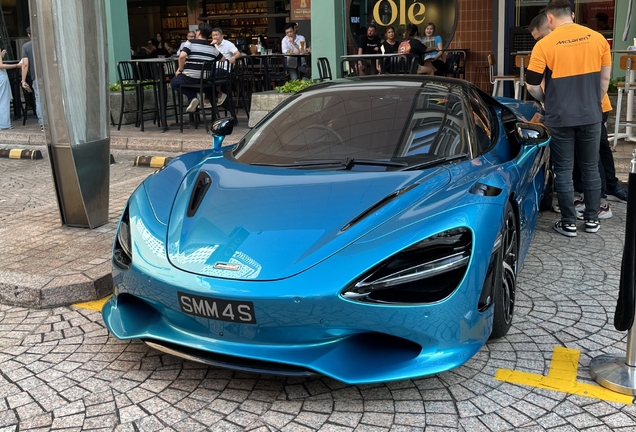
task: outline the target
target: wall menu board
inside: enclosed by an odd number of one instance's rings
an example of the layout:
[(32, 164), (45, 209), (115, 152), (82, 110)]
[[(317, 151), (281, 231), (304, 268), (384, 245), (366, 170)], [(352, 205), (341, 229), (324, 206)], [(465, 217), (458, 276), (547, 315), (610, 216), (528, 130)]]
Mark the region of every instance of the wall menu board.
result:
[(311, 20), (311, 6), (310, 4), (311, 0), (291, 0), (291, 21), (307, 20)]

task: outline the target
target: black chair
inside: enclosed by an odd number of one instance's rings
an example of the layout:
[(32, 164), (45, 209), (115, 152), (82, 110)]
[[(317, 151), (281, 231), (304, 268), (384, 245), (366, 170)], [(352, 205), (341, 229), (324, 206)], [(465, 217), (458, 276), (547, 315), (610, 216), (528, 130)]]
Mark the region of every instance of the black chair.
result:
[(331, 69), (328, 58), (324, 57), (321, 57), (317, 59), (318, 70), (319, 74), (319, 79), (322, 81), (329, 79), (327, 80), (332, 80), (332, 74)]
[(462, 56), (460, 52), (450, 51), (446, 53), (446, 57), (443, 69), (438, 69), (435, 73), (435, 75), (446, 76), (451, 76), (455, 78), (465, 78), (465, 66), (462, 60)]
[[(383, 62), (383, 67), (385, 68), (385, 72), (389, 74), (410, 74), (413, 65), (417, 71), (417, 62), (414, 57), (409, 63), (409, 57), (402, 55), (398, 56), (391, 56), (386, 59), (381, 59)], [(414, 61), (415, 65), (412, 64)]]
[[(205, 108), (205, 101), (200, 101), (198, 114), (202, 116), (207, 134), (210, 131), (207, 119), (206, 112), (210, 111), (212, 123), (219, 116), (218, 112), (216, 88), (218, 86), (226, 88), (226, 91), (231, 93), (232, 83), (232, 77), (231, 68), (226, 75), (219, 71), (224, 70), (221, 64), (214, 61), (205, 61), (202, 65), (201, 76), (198, 84), (181, 84), (179, 88), (179, 93), (178, 100), (183, 101), (183, 88), (194, 88), (200, 96), (205, 95), (206, 90), (210, 90), (211, 95), (209, 108)], [(234, 108), (233, 97), (229, 94), (224, 104), (228, 104), (229, 109), (233, 117), (235, 124), (237, 124), (237, 120)], [(179, 115), (180, 131), (183, 132), (183, 104), (179, 102)], [(194, 115), (195, 129), (198, 128), (198, 117)]]
[[(235, 65), (228, 62), (221, 63), (217, 63), (212, 78), (216, 85), (215, 88), (219, 86), (223, 92), (224, 90), (227, 96), (224, 103), (220, 106), (224, 108), (226, 117), (227, 117), (227, 111), (229, 110), (235, 125), (238, 125), (238, 121), (235, 110), (234, 97), (235, 97), (234, 86), (234, 81), (235, 75), (234, 71)], [(206, 109), (211, 109), (211, 123), (221, 116), (218, 114), (219, 107), (216, 103), (211, 103), (211, 108), (202, 108), (203, 112)], [(215, 89), (213, 90), (212, 101), (216, 101)], [(206, 123), (206, 125), (206, 131), (210, 131)]]
[[(159, 103), (158, 86), (164, 84), (160, 82), (162, 74), (159, 68), (163, 67), (163, 64), (159, 63), (137, 62), (138, 74), (138, 78), (142, 84), (140, 88), (141, 98), (141, 131), (144, 131), (144, 114), (150, 113), (154, 114), (153, 124), (161, 123), (160, 120)], [(144, 90), (150, 86), (154, 95), (154, 105), (150, 108), (144, 108)]]
[(251, 108), (251, 99), (252, 95), (256, 90), (256, 79), (252, 57), (244, 56), (236, 61), (233, 71), (234, 73), (234, 77), (233, 82), (237, 100), (237, 109), (243, 108), (245, 111), (249, 121), (249, 112)]
[[(121, 89), (121, 103), (120, 114), (118, 124), (118, 130), (120, 130), (124, 114), (127, 113), (136, 113), (136, 127), (141, 126), (141, 130), (144, 131), (144, 113), (155, 111), (155, 121), (159, 115), (156, 89), (156, 85), (152, 86), (155, 88), (155, 103), (153, 109), (144, 110), (144, 85), (153, 85), (152, 82), (154, 74), (144, 68), (144, 76), (148, 76), (148, 78), (151, 82), (145, 83), (141, 77), (137, 62), (126, 61), (122, 61), (117, 63), (117, 74)], [(135, 110), (125, 110), (125, 90), (135, 90), (137, 105)]]
[[(167, 86), (174, 77), (175, 77), (178, 64), (175, 60), (170, 62), (166, 62), (164, 66), (165, 68), (165, 74), (166, 84)], [(178, 92), (170, 87), (172, 95), (172, 107), (174, 114), (176, 123), (178, 122), (179, 116), (179, 112), (177, 103), (183, 104), (183, 100), (177, 100)]]
[(286, 70), (284, 57), (280, 56), (265, 56), (265, 90), (270, 90), (280, 85), (284, 85), (288, 80), (288, 76)]

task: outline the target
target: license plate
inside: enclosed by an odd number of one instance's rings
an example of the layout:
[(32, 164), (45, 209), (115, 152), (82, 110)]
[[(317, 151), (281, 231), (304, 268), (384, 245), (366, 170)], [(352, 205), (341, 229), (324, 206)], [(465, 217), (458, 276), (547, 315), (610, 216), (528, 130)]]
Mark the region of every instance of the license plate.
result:
[(216, 320), (249, 324), (256, 324), (253, 302), (225, 300), (177, 292), (181, 311), (187, 314)]

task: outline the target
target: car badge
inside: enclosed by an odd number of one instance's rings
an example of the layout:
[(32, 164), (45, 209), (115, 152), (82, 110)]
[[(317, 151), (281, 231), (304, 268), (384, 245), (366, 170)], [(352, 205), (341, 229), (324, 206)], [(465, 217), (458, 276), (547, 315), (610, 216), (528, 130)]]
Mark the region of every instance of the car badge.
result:
[(228, 270), (232, 271), (236, 271), (240, 270), (241, 266), (240, 264), (233, 264), (221, 262), (217, 262), (214, 266), (215, 269)]

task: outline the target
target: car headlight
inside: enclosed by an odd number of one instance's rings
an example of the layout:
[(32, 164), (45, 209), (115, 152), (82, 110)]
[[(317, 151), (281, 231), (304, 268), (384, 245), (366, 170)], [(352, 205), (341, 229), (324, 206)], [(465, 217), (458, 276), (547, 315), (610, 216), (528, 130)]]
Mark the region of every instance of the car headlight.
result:
[(343, 298), (354, 301), (389, 304), (411, 304), (436, 302), (450, 295), (459, 285), (467, 269), (472, 248), (472, 233), (466, 228), (459, 228), (439, 233), (403, 250), (387, 259), (372, 269), (341, 292)]
[(130, 223), (128, 211), (127, 207), (122, 216), (115, 239), (115, 244), (113, 250), (113, 261), (118, 267), (124, 270), (128, 270), (132, 262), (132, 244), (130, 230)]

